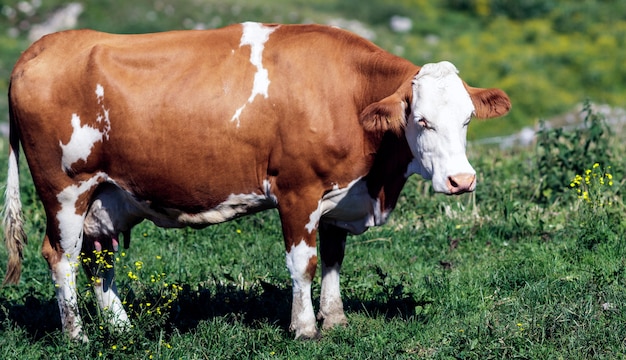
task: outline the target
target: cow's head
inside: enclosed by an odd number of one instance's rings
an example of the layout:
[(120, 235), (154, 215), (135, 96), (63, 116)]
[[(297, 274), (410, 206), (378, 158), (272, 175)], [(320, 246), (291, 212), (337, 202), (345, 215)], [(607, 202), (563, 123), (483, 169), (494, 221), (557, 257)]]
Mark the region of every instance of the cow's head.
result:
[(510, 99), (501, 89), (482, 89), (470, 87), (459, 78), (457, 69), (449, 61), (433, 64), (425, 64), (412, 80), (405, 83), (392, 95), (367, 107), (361, 115), (361, 123), (367, 131), (380, 133), (386, 130), (405, 135), (414, 158), (407, 170), (408, 174), (417, 173), (427, 179), (432, 179), (434, 191), (449, 194), (459, 194), (474, 190), (476, 182), (475, 171), (468, 161), (465, 152), (467, 128), (472, 116), (480, 118), (490, 118), (506, 114), (510, 108)]

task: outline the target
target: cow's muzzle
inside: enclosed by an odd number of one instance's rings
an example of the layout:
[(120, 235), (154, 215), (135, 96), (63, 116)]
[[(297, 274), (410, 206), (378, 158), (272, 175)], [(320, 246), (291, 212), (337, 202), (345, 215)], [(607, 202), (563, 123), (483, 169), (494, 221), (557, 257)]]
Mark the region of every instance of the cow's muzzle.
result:
[(456, 195), (474, 191), (476, 184), (476, 175), (471, 173), (462, 173), (447, 177), (447, 186), (450, 194)]

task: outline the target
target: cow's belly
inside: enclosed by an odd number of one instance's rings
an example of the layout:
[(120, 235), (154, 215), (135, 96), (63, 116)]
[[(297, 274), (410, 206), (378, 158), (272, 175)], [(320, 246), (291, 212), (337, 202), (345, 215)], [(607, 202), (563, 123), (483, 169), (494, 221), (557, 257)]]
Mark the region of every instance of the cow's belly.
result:
[(388, 218), (389, 212), (384, 210), (379, 198), (373, 198), (369, 195), (365, 181), (361, 179), (357, 179), (345, 188), (338, 188), (334, 189), (325, 195), (320, 203), (321, 215), (320, 221), (332, 224), (355, 234), (363, 233), (367, 228), (384, 224)]
[(224, 201), (213, 208), (205, 211), (194, 213), (188, 213), (177, 209), (163, 208), (157, 209), (145, 203), (140, 204), (144, 212), (144, 217), (150, 220), (160, 227), (182, 227), (186, 226), (201, 227), (224, 222), (249, 214), (276, 207), (276, 199), (269, 192), (265, 194), (252, 193), (248, 194), (231, 194)]
[[(84, 230), (86, 235), (94, 237), (103, 236), (115, 237), (122, 232), (128, 231), (136, 224), (144, 219), (148, 219), (160, 227), (171, 228), (190, 227), (202, 227), (223, 222), (249, 214), (276, 207), (277, 199), (269, 192), (269, 184), (264, 184), (265, 189), (264, 193), (231, 194), (221, 203), (211, 209), (195, 213), (188, 213), (175, 208), (156, 207), (149, 202), (137, 199), (131, 194), (113, 184), (107, 183), (98, 191), (85, 220)], [(386, 222), (389, 212), (384, 210), (378, 198), (373, 198), (369, 195), (364, 179), (354, 181), (344, 188), (337, 187), (323, 196), (309, 226), (312, 230), (319, 220), (345, 229), (354, 234), (360, 234), (372, 226), (380, 225)]]
[[(272, 208), (276, 206), (275, 199), (259, 194), (231, 194), (226, 200), (218, 205), (214, 208), (203, 212), (195, 213), (188, 213), (170, 210), (175, 216), (167, 216), (168, 219), (175, 218), (176, 222), (184, 226), (203, 226), (220, 223), (240, 217), (249, 214)], [(151, 218), (151, 220), (161, 227), (165, 225), (159, 224), (160, 218)]]
[(136, 199), (133, 195), (113, 184), (104, 184), (97, 193), (86, 217), (84, 226), (85, 234), (91, 236), (108, 236), (113, 237), (122, 232), (130, 230), (133, 226), (144, 219), (148, 219), (160, 227), (171, 228), (178, 228), (187, 226), (196, 227), (202, 227), (223, 222), (249, 214), (271, 208), (276, 207), (276, 198), (269, 193), (269, 184), (265, 184), (268, 191), (262, 194), (257, 193), (245, 194), (232, 194), (221, 203), (211, 209), (196, 213), (188, 213), (177, 209), (161, 207), (156, 207), (149, 202)]

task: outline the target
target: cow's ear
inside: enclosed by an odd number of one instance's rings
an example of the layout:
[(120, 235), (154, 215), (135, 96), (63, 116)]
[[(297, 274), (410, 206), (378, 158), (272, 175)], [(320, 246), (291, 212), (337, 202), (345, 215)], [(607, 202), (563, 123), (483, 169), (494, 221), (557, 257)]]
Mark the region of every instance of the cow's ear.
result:
[(389, 131), (397, 135), (401, 135), (406, 124), (407, 115), (410, 110), (410, 106), (412, 97), (412, 81), (410, 80), (404, 83), (395, 93), (377, 102), (371, 104), (364, 109), (361, 114), (359, 119), (362, 126), (366, 131), (375, 134), (381, 135)]
[(484, 119), (496, 117), (504, 115), (509, 112), (511, 105), (510, 99), (505, 92), (499, 89), (492, 88), (490, 89), (474, 88), (466, 85), (466, 87), (474, 105), (475, 109), (475, 116), (478, 118)]

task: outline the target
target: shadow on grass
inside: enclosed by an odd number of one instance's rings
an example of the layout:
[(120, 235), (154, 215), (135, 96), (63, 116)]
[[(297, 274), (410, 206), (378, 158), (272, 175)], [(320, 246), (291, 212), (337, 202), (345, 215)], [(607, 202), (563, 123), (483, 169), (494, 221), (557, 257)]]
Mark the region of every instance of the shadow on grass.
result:
[[(169, 317), (165, 324), (166, 331), (188, 332), (196, 328), (201, 321), (219, 317), (229, 316), (252, 328), (256, 328), (268, 323), (277, 325), (287, 331), (290, 323), (292, 294), (290, 287), (281, 287), (262, 281), (260, 285), (248, 290), (237, 289), (234, 285), (219, 286), (210, 289), (206, 288), (193, 289), (188, 285), (183, 285), (183, 290), (173, 304)], [(55, 297), (47, 297), (43, 294), (33, 292), (20, 301), (0, 299), (0, 331), (9, 330), (12, 325), (22, 329), (33, 339), (39, 340), (61, 329), (61, 323), (58, 306)], [(415, 315), (415, 308), (426, 304), (416, 300), (411, 296), (403, 296), (388, 298), (383, 293), (379, 298), (384, 300), (363, 300), (356, 298), (344, 298), (345, 313), (361, 313), (374, 317), (382, 316), (388, 319), (397, 318), (406, 320), (411, 319), (424, 322), (428, 319)], [(82, 312), (90, 312), (93, 314), (83, 314), (83, 318), (91, 322), (96, 311), (93, 304), (86, 309), (81, 307)], [(319, 302), (317, 297), (313, 302)]]
[(10, 301), (0, 297), (0, 330), (5, 331), (9, 326), (14, 325), (23, 329), (34, 339), (38, 340), (53, 332), (58, 331), (61, 327), (61, 322), (56, 298), (51, 298), (35, 292), (29, 294), (21, 301)]
[[(287, 331), (290, 323), (292, 291), (290, 287), (281, 287), (261, 281), (261, 289), (243, 291), (231, 286), (223, 286), (215, 290), (204, 289), (192, 290), (185, 288), (175, 303), (169, 323), (172, 327), (180, 331), (187, 331), (196, 327), (200, 321), (206, 320), (214, 317), (233, 316), (244, 324), (253, 327), (266, 323), (274, 323)], [(344, 305), (346, 313), (363, 313), (369, 316), (381, 316), (388, 319), (397, 318), (405, 320), (412, 319), (424, 322), (428, 320), (424, 315), (416, 315), (415, 311), (416, 307), (429, 305), (431, 301), (419, 301), (408, 295), (403, 295), (381, 300), (370, 300), (364, 301), (357, 298), (344, 297)], [(384, 293), (378, 298), (387, 298)], [(318, 302), (320, 298), (316, 298), (313, 303)], [(315, 303), (316, 310), (319, 304)]]

